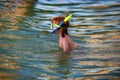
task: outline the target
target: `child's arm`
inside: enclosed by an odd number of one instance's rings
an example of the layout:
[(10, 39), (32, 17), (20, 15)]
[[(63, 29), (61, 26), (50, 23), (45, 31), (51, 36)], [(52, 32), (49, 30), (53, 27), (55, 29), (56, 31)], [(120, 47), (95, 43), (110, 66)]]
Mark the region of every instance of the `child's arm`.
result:
[(68, 52), (69, 50), (69, 45), (67, 41), (66, 40), (62, 42), (62, 47), (64, 51), (64, 52)]

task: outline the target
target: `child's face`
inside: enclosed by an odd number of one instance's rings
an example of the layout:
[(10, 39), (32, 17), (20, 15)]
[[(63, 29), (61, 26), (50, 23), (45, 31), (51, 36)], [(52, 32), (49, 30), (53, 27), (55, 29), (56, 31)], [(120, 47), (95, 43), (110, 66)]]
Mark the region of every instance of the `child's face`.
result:
[(58, 29), (55, 33), (56, 34), (60, 34), (62, 32), (62, 28)]
[[(51, 29), (54, 30), (56, 29), (54, 28), (60, 28), (54, 33), (57, 34), (61, 34), (65, 29), (66, 31), (67, 27), (69, 27), (69, 21), (64, 24), (64, 27), (60, 27), (59, 24), (62, 23), (60, 22), (64, 20), (64, 17), (56, 17), (52, 19), (52, 21), (51, 19), (52, 23)], [(64, 31), (64, 33), (65, 33), (65, 32)]]
[[(60, 34), (61, 31), (62, 33), (62, 28), (60, 28), (54, 33), (56, 34)], [(52, 23), (58, 25), (60, 23), (55, 22), (57, 21), (52, 21)], [(50, 29), (54, 30), (56, 27), (55, 25), (52, 25), (52, 28)]]

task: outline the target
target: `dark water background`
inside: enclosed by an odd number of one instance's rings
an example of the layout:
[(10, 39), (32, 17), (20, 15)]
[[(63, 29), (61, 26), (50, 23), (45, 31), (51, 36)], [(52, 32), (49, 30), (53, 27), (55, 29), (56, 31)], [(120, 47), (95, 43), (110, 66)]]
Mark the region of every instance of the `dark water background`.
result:
[[(120, 80), (120, 23), (120, 0), (0, 0), (0, 80)], [(78, 43), (79, 49), (67, 54), (63, 54), (61, 50), (58, 45), (58, 36), (50, 34), (49, 24), (52, 17), (62, 15), (66, 16), (70, 13), (74, 14), (71, 20), (71, 27), (69, 28), (69, 32), (73, 40)]]

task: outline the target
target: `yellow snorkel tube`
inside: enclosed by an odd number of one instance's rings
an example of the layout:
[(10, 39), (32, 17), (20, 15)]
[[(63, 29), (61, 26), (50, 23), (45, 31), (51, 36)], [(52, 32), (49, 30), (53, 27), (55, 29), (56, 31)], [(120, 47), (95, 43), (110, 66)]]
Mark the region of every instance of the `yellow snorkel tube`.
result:
[(71, 13), (69, 16), (64, 19), (64, 22), (67, 22), (69, 20), (71, 20), (69, 19), (73, 16), (72, 15)]

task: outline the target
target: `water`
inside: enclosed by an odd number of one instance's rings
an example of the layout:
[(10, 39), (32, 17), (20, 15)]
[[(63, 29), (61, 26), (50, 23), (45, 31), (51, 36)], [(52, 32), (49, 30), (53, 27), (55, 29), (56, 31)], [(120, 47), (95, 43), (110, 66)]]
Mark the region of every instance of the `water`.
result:
[[(0, 80), (120, 80), (120, 51), (120, 0), (0, 0)], [(50, 34), (49, 25), (50, 21), (52, 17), (62, 15), (66, 16), (70, 13), (74, 14), (71, 20), (71, 27), (69, 28), (69, 32), (73, 40), (79, 45), (79, 49), (67, 54), (62, 53), (62, 51), (58, 45), (58, 36)]]

